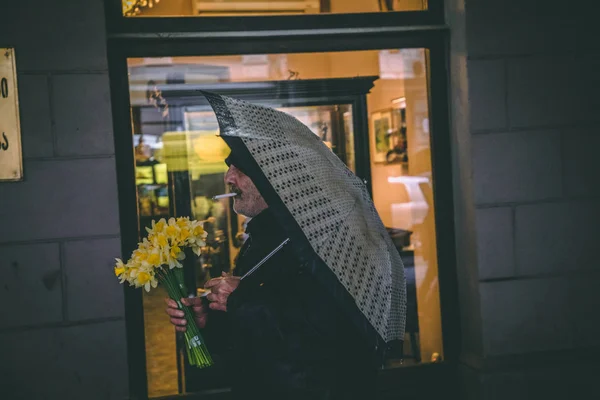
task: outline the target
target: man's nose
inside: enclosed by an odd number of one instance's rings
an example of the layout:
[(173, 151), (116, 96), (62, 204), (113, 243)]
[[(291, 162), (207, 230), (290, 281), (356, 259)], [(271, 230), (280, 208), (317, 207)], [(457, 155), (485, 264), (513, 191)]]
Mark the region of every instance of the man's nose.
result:
[(226, 184), (235, 184), (236, 182), (236, 170), (237, 170), (235, 166), (231, 165), (227, 171), (224, 178)]

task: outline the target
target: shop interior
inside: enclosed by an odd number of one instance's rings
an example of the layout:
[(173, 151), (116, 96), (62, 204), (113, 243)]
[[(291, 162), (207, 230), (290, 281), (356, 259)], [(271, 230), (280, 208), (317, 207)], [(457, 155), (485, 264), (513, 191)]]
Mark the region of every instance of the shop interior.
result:
[[(403, 350), (388, 359), (387, 368), (393, 368), (440, 361), (443, 356), (433, 195), (428, 96), (428, 55), (426, 49), (390, 49), (370, 51), (195, 57), (128, 58), (132, 131), (135, 154), (140, 232), (154, 220), (175, 215), (187, 215), (205, 221), (209, 236), (204, 254), (195, 262), (193, 280), (199, 292), (206, 280), (232, 270), (235, 258), (245, 238), (245, 218), (234, 213), (230, 199), (213, 201), (212, 196), (228, 191), (222, 179), (227, 168), (223, 160), (230, 151), (218, 135), (218, 123), (209, 106), (197, 90), (202, 89), (270, 106), (291, 114), (307, 125), (349, 168), (366, 181), (372, 192), (374, 203), (404, 262), (408, 293), (407, 331)], [(144, 316), (149, 397), (215, 388), (222, 384), (217, 372), (189, 378), (198, 373), (185, 369), (178, 339), (164, 312), (165, 291), (144, 292)], [(340, 1), (330, 0), (331, 8)]]
[(427, 9), (427, 0), (225, 0), (122, 0), (123, 14), (128, 17), (184, 16), (189, 17), (247, 16), (260, 16), (269, 15), (273, 16), (286, 15), (304, 15), (330, 13), (356, 13), (379, 12), (408, 11), (418, 11)]

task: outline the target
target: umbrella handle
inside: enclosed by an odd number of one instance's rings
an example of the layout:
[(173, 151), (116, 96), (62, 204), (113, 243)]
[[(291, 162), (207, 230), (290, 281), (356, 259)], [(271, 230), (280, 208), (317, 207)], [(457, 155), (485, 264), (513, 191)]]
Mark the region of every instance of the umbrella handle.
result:
[(273, 250), (258, 263), (256, 265), (240, 278), (240, 282), (242, 280), (254, 272), (261, 266), (269, 259), (286, 245), (290, 240), (291, 239), (287, 238), (284, 241)]

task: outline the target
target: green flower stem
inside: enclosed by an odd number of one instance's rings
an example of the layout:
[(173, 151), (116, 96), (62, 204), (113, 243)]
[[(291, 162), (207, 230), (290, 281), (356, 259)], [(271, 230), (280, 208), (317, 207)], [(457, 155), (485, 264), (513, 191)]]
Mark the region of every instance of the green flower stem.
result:
[[(163, 270), (158, 273), (159, 281), (165, 286), (170, 297), (178, 304), (179, 308), (183, 310), (187, 324), (187, 328), (185, 332), (186, 344), (186, 350), (190, 364), (202, 368), (212, 365), (213, 361), (210, 355), (198, 328), (193, 314), (189, 307), (182, 304), (180, 298), (187, 297), (184, 291), (184, 285), (180, 280), (178, 274), (173, 270)], [(196, 345), (198, 339), (201, 345)]]
[(195, 365), (195, 362), (198, 361), (195, 356), (197, 356), (190, 351), (190, 347), (191, 346), (187, 345), (189, 342), (189, 336), (187, 331), (183, 333), (186, 339), (186, 352), (188, 357), (188, 360), (190, 360), (190, 364)]

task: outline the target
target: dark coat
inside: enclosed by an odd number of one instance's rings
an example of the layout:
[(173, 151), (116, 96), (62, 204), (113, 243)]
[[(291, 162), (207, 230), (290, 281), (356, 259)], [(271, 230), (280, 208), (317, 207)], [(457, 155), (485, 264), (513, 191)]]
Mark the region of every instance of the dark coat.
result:
[[(300, 265), (290, 242), (255, 272), (243, 280), (235, 291), (229, 296), (226, 317), (220, 316), (215, 319), (228, 328), (226, 360), (235, 399), (314, 399), (341, 400), (373, 398), (376, 368), (358, 335), (327, 292), (323, 290), (308, 272), (310, 265)], [(247, 230), (249, 237), (242, 249), (236, 265), (235, 275), (241, 276), (245, 273), (286, 238), (271, 213), (267, 209), (249, 222)], [(209, 314), (208, 325), (212, 322)]]

